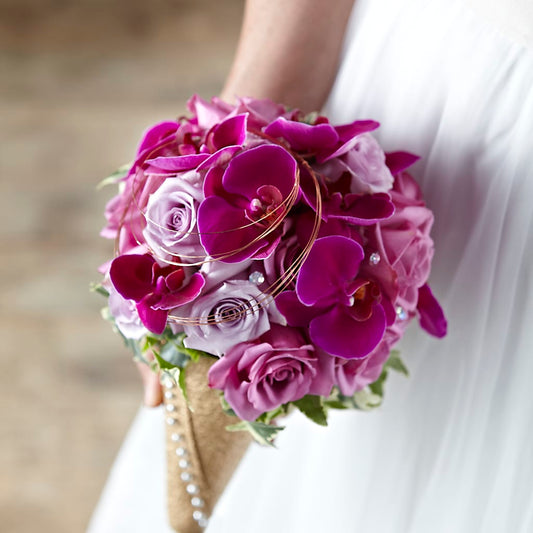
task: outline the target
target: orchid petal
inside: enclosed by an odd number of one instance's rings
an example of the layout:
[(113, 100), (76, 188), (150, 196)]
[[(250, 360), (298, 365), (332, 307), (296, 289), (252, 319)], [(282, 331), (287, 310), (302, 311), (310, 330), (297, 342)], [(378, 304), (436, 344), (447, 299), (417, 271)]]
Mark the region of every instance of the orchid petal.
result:
[(195, 168), (210, 156), (207, 154), (191, 154), (193, 155), (172, 156), (168, 157), (162, 156), (147, 160), (148, 167), (147, 171), (155, 172), (159, 171), (170, 172), (181, 172)]
[(208, 255), (226, 262), (239, 262), (252, 256), (269, 242), (263, 239), (252, 242), (258, 237), (258, 230), (245, 216), (244, 210), (233, 206), (224, 199), (218, 196), (210, 196), (201, 203), (198, 210), (198, 226), (200, 234), (200, 240)]
[(225, 119), (214, 127), (211, 140), (213, 147), (217, 150), (221, 148), (233, 145), (242, 145), (246, 137), (247, 119), (248, 114), (239, 114)]
[(385, 193), (377, 193), (370, 195), (347, 194), (343, 197), (340, 193), (336, 193), (325, 203), (323, 208), (326, 218), (332, 217), (341, 219), (353, 224), (366, 225), (371, 225), (381, 220), (388, 219), (393, 215), (395, 208), (389, 194)]
[(275, 300), (276, 306), (279, 311), (287, 320), (288, 325), (296, 327), (307, 327), (312, 319), (325, 310), (326, 308), (319, 306), (306, 306), (301, 303), (294, 291), (285, 291), (276, 296)]
[(205, 280), (200, 273), (194, 273), (191, 277), (187, 285), (178, 291), (167, 294), (164, 295), (159, 303), (153, 308), (167, 310), (172, 309), (183, 305), (190, 302), (195, 299), (196, 299), (202, 290), (205, 284)]
[(148, 255), (129, 254), (116, 257), (111, 264), (110, 271), (110, 278), (115, 288), (124, 298), (133, 300), (138, 302), (152, 291), (152, 267), (155, 262), (153, 258)]
[(137, 310), (141, 321), (146, 328), (152, 332), (158, 334), (162, 334), (166, 326), (168, 311), (154, 309), (143, 300), (137, 304)]
[(281, 137), (288, 141), (292, 149), (301, 152), (314, 152), (334, 145), (338, 140), (338, 135), (334, 127), (327, 123), (323, 123), (315, 125), (311, 125), (295, 121), (291, 121), (284, 118), (280, 117), (267, 126), (264, 131), (267, 135), (277, 138)]
[(254, 148), (247, 150), (236, 156), (231, 160), (223, 177), (223, 186), (227, 192), (251, 199), (257, 197), (257, 190), (264, 185), (271, 185), (277, 188), (284, 198), (288, 196), (294, 186), (296, 175), (296, 162), (286, 149), (276, 145), (260, 145)]
[(398, 174), (408, 168), (421, 158), (416, 155), (411, 153), (398, 151), (397, 152), (386, 153), (386, 164), (392, 174), (394, 175)]
[(349, 308), (341, 305), (334, 306), (330, 311), (315, 318), (311, 321), (309, 328), (310, 337), (315, 344), (329, 353), (347, 359), (356, 359), (365, 357), (376, 347), (383, 337), (386, 326), (385, 312), (380, 304), (374, 304), (372, 315), (367, 321), (357, 321), (351, 314)]
[(417, 309), (419, 313), (420, 326), (430, 334), (436, 337), (441, 338), (445, 336), (447, 332), (447, 322), (443, 310), (433, 294), (428, 284), (426, 284), (419, 288)]
[(301, 267), (296, 284), (296, 291), (301, 302), (306, 305), (313, 305), (322, 300), (337, 297), (345, 297), (345, 284), (356, 276), (361, 262), (364, 257), (364, 251), (360, 244), (346, 237), (340, 236), (328, 236), (316, 240), (306, 260)]

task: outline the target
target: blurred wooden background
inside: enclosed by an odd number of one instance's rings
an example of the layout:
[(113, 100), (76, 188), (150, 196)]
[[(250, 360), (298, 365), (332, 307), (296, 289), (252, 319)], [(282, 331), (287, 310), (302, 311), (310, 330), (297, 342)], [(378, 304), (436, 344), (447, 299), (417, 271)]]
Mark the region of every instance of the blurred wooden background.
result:
[(0, 164), (1, 250), (0, 371), (2, 398), (0, 405), (0, 531), (13, 532), (70, 533), (84, 531), (114, 457), (141, 400), (141, 388), (129, 354), (98, 315), (104, 300), (88, 291), (90, 281), (100, 279), (96, 269), (112, 252), (112, 243), (99, 238), (105, 202), (115, 191), (96, 192), (95, 186), (100, 179), (131, 158), (141, 132), (150, 123), (183, 113), (186, 98), (196, 91), (206, 98), (218, 93), (234, 52), (241, 16), (242, 0), (0, 0)]

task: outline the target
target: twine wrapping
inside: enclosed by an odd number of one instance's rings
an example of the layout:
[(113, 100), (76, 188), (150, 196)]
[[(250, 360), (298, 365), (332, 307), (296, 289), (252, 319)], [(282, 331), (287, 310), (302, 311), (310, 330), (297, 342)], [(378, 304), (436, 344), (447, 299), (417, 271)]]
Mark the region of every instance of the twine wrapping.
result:
[(250, 436), (245, 432), (230, 432), (225, 429), (228, 425), (235, 424), (236, 419), (225, 414), (221, 407), (218, 393), (207, 386), (207, 372), (215, 360), (202, 356), (198, 362), (189, 364), (186, 370), (186, 387), (192, 412), (188, 407), (179, 388), (171, 382), (165, 385), (165, 400), (167, 436), (166, 441), (167, 459), (168, 510), (170, 525), (179, 533), (200, 533), (205, 527), (215, 505), (250, 443)]

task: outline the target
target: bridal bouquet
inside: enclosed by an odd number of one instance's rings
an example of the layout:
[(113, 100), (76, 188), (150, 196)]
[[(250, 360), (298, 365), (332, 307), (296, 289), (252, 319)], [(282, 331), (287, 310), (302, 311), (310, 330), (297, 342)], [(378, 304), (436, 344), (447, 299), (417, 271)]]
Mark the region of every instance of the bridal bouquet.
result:
[[(219, 471), (228, 461), (229, 447), (245, 451), (242, 429), (264, 444), (270, 444), (281, 428), (276, 419), (294, 407), (319, 424), (326, 425), (328, 409), (369, 409), (380, 404), (388, 370), (407, 371), (393, 348), (415, 316), (424, 330), (440, 338), (447, 331), (443, 312), (427, 284), (433, 251), (430, 229), (434, 220), (414, 179), (405, 170), (419, 158), (404, 151), (385, 154), (372, 134), (380, 124), (367, 119), (335, 127), (320, 114), (304, 115), (269, 101), (243, 98), (234, 106), (217, 99), (207, 102), (194, 95), (188, 104), (191, 117), (155, 124), (143, 136), (134, 161), (105, 181), (119, 183), (119, 193), (107, 204), (104, 236), (116, 240), (115, 258), (103, 267), (104, 279), (98, 290), (109, 297), (106, 315), (138, 357), (161, 373), (167, 388), (165, 393), (170, 452), (175, 455), (184, 493), (193, 506), (193, 526), (180, 526), (185, 532), (205, 525), (208, 513), (209, 469)], [(214, 490), (214, 498), (223, 489), (223, 482)]]

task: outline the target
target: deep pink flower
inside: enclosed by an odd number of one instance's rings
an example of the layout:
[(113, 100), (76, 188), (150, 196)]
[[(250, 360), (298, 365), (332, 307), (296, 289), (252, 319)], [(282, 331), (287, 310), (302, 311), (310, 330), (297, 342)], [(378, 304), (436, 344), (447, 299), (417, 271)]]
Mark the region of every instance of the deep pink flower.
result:
[(335, 358), (334, 367), (334, 383), (338, 386), (341, 393), (346, 396), (351, 396), (357, 391), (361, 390), (378, 379), (381, 374), (384, 364), (388, 358), (392, 347), (399, 339), (399, 335), (387, 328), (384, 337), (372, 352), (362, 359), (354, 359), (348, 360), (340, 358)]
[(280, 311), (287, 319), (289, 325), (304, 327), (308, 325), (311, 339), (316, 345), (330, 354), (348, 359), (365, 357), (375, 348), (382, 338), (388, 321), (386, 311), (382, 304), (381, 292), (378, 285), (371, 281), (358, 277), (359, 267), (364, 256), (363, 248), (359, 243), (342, 236), (328, 236), (316, 240), (298, 275), (295, 292), (289, 291), (280, 294), (275, 300)]
[(257, 339), (237, 344), (212, 366), (208, 374), (209, 386), (223, 391), (226, 400), (241, 419), (252, 421), (263, 413), (276, 408), (283, 404), (300, 399), (307, 394), (323, 395), (328, 396), (332, 387), (331, 357), (317, 354), (312, 345), (308, 344), (297, 329), (273, 324), (270, 330)]
[[(418, 298), (418, 289), (426, 283), (429, 275), (434, 249), (433, 241), (430, 236), (430, 232), (433, 222), (433, 214), (424, 204), (418, 186), (412, 177), (404, 172), (396, 177), (394, 188), (390, 193), (395, 206), (395, 212), (390, 218), (380, 221), (367, 232), (369, 246), (379, 253), (382, 261), (393, 269), (395, 274), (395, 290), (387, 289), (390, 296), (394, 291), (396, 295), (393, 301), (401, 306), (413, 316), (415, 311)], [(377, 275), (380, 271), (388, 276), (387, 270), (378, 268), (367, 267)], [(379, 279), (382, 285), (387, 287), (387, 280)]]
[(419, 288), (419, 293), (417, 307), (419, 314), (421, 327), (429, 333), (434, 336), (441, 338), (445, 336), (447, 332), (447, 322), (442, 309), (432, 292), (429, 286), (426, 284)]
[(208, 255), (226, 262), (238, 262), (251, 257), (257, 259), (267, 257), (279, 241), (280, 231), (274, 231), (264, 236), (265, 231), (278, 222), (281, 217), (285, 216), (287, 209), (284, 203), (294, 187), (296, 176), (296, 162), (288, 152), (277, 145), (263, 144), (237, 154), (231, 160), (225, 170), (220, 167), (213, 167), (206, 179), (204, 190), (206, 198), (201, 204), (198, 211), (198, 224), (201, 242)]
[(142, 255), (130, 254), (120, 256), (114, 259), (110, 268), (110, 278), (115, 288), (124, 298), (135, 301), (139, 317), (146, 328), (157, 334), (161, 334), (165, 330), (169, 310), (175, 308), (193, 300), (199, 295), (205, 283), (204, 278), (198, 273), (193, 274), (184, 287), (185, 273), (184, 268), (171, 266), (162, 267), (149, 255)]

